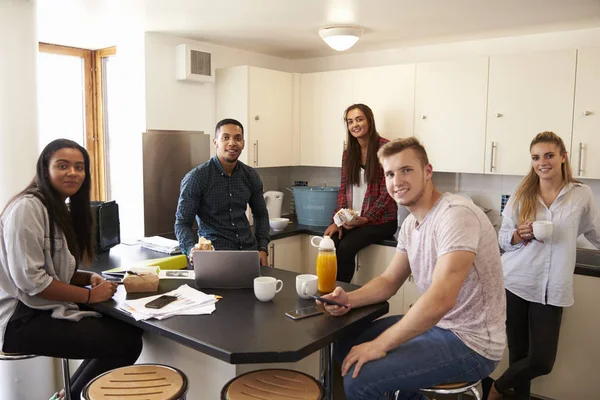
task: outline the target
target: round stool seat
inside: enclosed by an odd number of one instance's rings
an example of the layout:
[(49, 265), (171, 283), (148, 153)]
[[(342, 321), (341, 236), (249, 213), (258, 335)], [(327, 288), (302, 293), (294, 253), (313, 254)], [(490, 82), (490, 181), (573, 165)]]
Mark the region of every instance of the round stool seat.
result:
[(423, 392), (426, 392), (442, 394), (456, 394), (465, 393), (469, 391), (476, 391), (476, 386), (479, 385), (480, 381), (474, 382), (467, 382), (451, 383), (435, 385), (431, 387), (427, 388), (419, 389)]
[(306, 374), (292, 370), (280, 369), (267, 369), (265, 370), (252, 371), (234, 378), (225, 385), (221, 393), (221, 400), (246, 400), (250, 399), (279, 400), (301, 399), (306, 400), (321, 400), (323, 397), (323, 389), (320, 383), (312, 377)]
[(114, 369), (99, 376), (90, 382), (83, 391), (82, 398), (86, 400), (113, 399), (121, 398), (135, 400), (176, 400), (184, 398), (187, 391), (187, 377), (179, 370), (168, 366), (153, 364), (142, 364)]
[(14, 353), (8, 353), (0, 351), (0, 360), (15, 360), (28, 359), (37, 357), (37, 355), (28, 354)]

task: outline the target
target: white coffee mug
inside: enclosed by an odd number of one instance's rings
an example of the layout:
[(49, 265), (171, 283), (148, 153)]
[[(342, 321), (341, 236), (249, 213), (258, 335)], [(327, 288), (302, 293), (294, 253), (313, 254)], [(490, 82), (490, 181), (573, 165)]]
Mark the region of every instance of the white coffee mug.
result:
[(532, 225), (533, 229), (533, 233), (536, 239), (541, 240), (546, 240), (552, 238), (553, 228), (553, 223), (550, 221), (535, 221)]
[(266, 277), (258, 277), (254, 279), (254, 292), (257, 299), (261, 301), (266, 302), (272, 300), (275, 294), (282, 290), (283, 282), (273, 277)]
[(318, 279), (317, 275), (307, 274), (303, 274), (296, 277), (296, 290), (299, 296), (304, 299), (309, 299), (311, 295), (316, 295), (318, 286)]

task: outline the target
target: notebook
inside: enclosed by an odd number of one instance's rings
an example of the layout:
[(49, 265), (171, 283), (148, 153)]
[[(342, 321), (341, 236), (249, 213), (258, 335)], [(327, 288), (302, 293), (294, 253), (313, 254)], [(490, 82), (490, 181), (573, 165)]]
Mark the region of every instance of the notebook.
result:
[(195, 275), (196, 289), (205, 288), (238, 289), (253, 288), (253, 284), (254, 278), (260, 276), (260, 265), (259, 252), (255, 250), (251, 251), (197, 251), (193, 253), (193, 260)]

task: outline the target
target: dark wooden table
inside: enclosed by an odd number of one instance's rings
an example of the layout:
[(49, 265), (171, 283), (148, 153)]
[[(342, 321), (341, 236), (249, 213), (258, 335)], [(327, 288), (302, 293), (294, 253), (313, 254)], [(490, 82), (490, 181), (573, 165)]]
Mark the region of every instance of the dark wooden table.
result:
[[(363, 329), (369, 322), (387, 313), (390, 305), (386, 302), (353, 310), (344, 317), (317, 316), (295, 321), (287, 317), (284, 312), (313, 305), (315, 301), (300, 299), (295, 290), (295, 273), (278, 269), (263, 267), (260, 274), (276, 277), (284, 282), (282, 291), (270, 302), (263, 303), (256, 299), (252, 289), (240, 290), (204, 290), (204, 292), (224, 296), (216, 305), (216, 310), (212, 315), (176, 316), (160, 321), (154, 320), (136, 321), (121, 309), (125, 300), (148, 296), (148, 293), (127, 294), (121, 284), (113, 300), (92, 305), (93, 309), (179, 343), (193, 349), (232, 364), (272, 363), (279, 362), (296, 362), (320, 349), (322, 357), (321, 378), (329, 394), (331, 389), (332, 343), (338, 339), (355, 331)], [(92, 269), (97, 272), (147, 259), (162, 257), (166, 255), (136, 246), (119, 245), (108, 252), (99, 255)], [(185, 283), (195, 288), (193, 280), (160, 280), (159, 292), (168, 292)], [(348, 290), (356, 289), (356, 285), (337, 283)]]

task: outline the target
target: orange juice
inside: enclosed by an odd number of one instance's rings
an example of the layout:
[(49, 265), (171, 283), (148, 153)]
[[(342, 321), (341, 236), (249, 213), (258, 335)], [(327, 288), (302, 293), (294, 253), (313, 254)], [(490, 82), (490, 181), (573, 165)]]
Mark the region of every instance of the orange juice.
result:
[(326, 251), (320, 250), (317, 257), (316, 264), (316, 271), (318, 278), (318, 291), (322, 293), (330, 293), (335, 289), (335, 285), (337, 273), (337, 261), (335, 251)]

